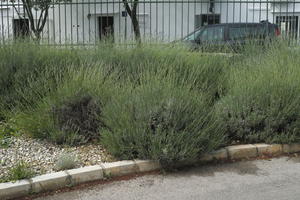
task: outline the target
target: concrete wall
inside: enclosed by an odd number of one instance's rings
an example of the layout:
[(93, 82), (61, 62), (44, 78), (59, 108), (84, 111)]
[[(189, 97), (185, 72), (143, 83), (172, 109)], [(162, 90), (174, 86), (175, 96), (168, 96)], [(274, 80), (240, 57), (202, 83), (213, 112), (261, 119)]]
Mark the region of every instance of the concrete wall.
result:
[[(99, 40), (99, 17), (104, 16), (112, 16), (114, 20), (114, 36), (115, 40), (120, 42), (133, 39), (133, 32), (130, 17), (121, 15), (125, 10), (121, 2), (109, 0), (108, 1), (92, 0), (73, 0), (73, 4), (62, 4), (50, 9), (49, 18), (43, 32), (43, 40), (47, 43), (93, 44)], [(163, 3), (152, 0), (145, 3), (142, 0), (138, 8), (138, 13), (140, 24), (140, 28), (143, 39), (150, 39), (166, 41), (170, 41), (181, 38), (195, 30), (195, 16), (203, 14), (212, 14), (209, 8), (209, 4), (207, 0), (181, 3), (183, 1), (168, 3)], [(271, 22), (276, 22), (276, 16), (289, 15), (300, 16), (300, 3), (280, 3), (276, 4), (272, 3), (248, 3), (244, 0), (241, 2), (229, 3), (224, 0), (220, 3), (215, 3), (214, 10), (214, 14), (220, 14), (220, 23), (243, 22), (257, 22), (268, 19)], [(13, 37), (12, 19), (19, 17), (12, 7), (6, 6), (0, 0), (0, 41)], [(35, 16), (38, 16), (38, 11)]]

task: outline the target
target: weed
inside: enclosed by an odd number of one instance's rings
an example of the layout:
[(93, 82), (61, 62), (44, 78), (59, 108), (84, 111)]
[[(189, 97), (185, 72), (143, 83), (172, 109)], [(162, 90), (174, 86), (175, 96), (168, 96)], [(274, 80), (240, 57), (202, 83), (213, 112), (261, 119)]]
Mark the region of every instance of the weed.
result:
[(9, 174), (7, 178), (7, 180), (11, 181), (15, 181), (23, 179), (27, 179), (32, 178), (35, 174), (35, 172), (31, 169), (30, 165), (24, 162), (25, 161), (20, 161), (16, 166), (11, 169), (10, 168)]

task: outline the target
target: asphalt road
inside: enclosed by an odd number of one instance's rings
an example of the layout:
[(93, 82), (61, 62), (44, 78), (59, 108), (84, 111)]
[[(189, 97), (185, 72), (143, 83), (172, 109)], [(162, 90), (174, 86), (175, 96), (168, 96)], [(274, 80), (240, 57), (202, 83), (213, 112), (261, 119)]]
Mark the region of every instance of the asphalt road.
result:
[(159, 175), (149, 175), (126, 181), (118, 181), (107, 184), (94, 186), (76, 191), (67, 192), (45, 197), (38, 198), (38, 200), (300, 200), (300, 157), (283, 157), (270, 160), (263, 160), (213, 165), (185, 169), (182, 171)]

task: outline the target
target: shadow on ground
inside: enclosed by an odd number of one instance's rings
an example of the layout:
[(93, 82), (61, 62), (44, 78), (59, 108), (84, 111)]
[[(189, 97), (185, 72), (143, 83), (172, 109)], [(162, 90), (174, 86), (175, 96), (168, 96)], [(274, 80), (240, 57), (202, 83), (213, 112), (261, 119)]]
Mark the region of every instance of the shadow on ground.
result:
[(296, 154), (292, 155), (292, 156), (288, 158), (288, 160), (293, 162), (296, 163), (300, 163), (300, 154)]
[(259, 170), (260, 170), (255, 163), (255, 162), (248, 161), (244, 162), (232, 163), (206, 164), (206, 165), (191, 167), (187, 167), (174, 172), (167, 173), (167, 176), (171, 176), (176, 177), (183, 176), (187, 177), (192, 176), (199, 176), (206, 177), (215, 176), (216, 173), (226, 173), (226, 172), (239, 174), (240, 175), (258, 175)]

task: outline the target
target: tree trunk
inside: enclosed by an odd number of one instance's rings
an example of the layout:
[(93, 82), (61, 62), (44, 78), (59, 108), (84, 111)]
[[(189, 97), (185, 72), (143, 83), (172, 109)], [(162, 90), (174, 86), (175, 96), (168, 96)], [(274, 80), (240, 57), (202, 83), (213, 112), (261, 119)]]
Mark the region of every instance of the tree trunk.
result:
[(130, 16), (133, 27), (134, 32), (135, 36), (135, 40), (136, 40), (138, 44), (141, 44), (141, 35), (140, 31), (139, 22), (137, 16), (137, 10), (138, 0), (134, 0), (133, 4), (131, 9), (127, 0), (123, 0), (123, 1), (126, 11), (128, 14)]
[(137, 13), (133, 14), (131, 18), (134, 32), (135, 36), (135, 39), (139, 45), (141, 42), (141, 36), (139, 24), (138, 19), (136, 14)]
[(33, 39), (37, 42), (39, 42), (41, 38), (41, 32), (37, 31), (34, 32), (35, 38)]

